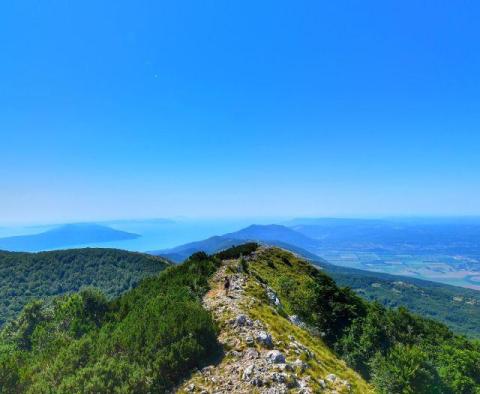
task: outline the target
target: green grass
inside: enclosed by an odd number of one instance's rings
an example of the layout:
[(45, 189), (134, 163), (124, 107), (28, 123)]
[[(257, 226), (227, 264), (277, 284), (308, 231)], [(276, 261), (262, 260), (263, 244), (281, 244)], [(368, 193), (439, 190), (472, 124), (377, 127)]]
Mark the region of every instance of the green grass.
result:
[[(332, 352), (320, 337), (314, 335), (305, 329), (298, 327), (290, 322), (286, 315), (292, 313), (292, 307), (286, 299), (282, 299), (282, 308), (278, 310), (270, 305), (264, 289), (258, 282), (263, 282), (277, 291), (282, 277), (288, 276), (298, 283), (308, 283), (312, 280), (308, 276), (310, 266), (305, 262), (295, 258), (289, 253), (276, 249), (263, 251), (259, 260), (248, 262), (250, 274), (247, 284), (246, 294), (256, 300), (245, 307), (252, 319), (257, 319), (263, 322), (276, 340), (280, 342), (279, 350), (287, 353), (287, 361), (294, 362), (298, 357), (309, 365), (302, 375), (311, 377), (311, 386), (316, 392), (321, 390), (319, 380), (332, 373), (352, 384), (352, 391), (356, 393), (373, 393), (372, 387), (360, 376), (348, 367), (345, 362)], [(288, 354), (288, 343), (291, 342), (289, 336), (293, 336), (295, 340), (301, 343), (314, 354), (311, 358), (306, 354)]]
[[(252, 312), (268, 324), (274, 334), (285, 340), (285, 332), (299, 332), (285, 317), (295, 314), (313, 330), (314, 335), (304, 335), (305, 344), (319, 352), (322, 362), (318, 370), (319, 375), (331, 368), (333, 373), (342, 376), (341, 364), (334, 361), (341, 357), (367, 380), (372, 380), (381, 393), (398, 394), (409, 392), (422, 393), (474, 393), (480, 385), (480, 364), (476, 361), (480, 355), (480, 343), (456, 335), (443, 324), (411, 313), (404, 308), (390, 309), (362, 300), (351, 289), (339, 287), (328, 275), (281, 249), (270, 248), (259, 251), (256, 259), (249, 261), (248, 269), (253, 278), (274, 290), (281, 304), (274, 308), (268, 304), (263, 286), (248, 290), (264, 300), (259, 304), (251, 306)], [(395, 388), (390, 384), (396, 381)], [(452, 358), (451, 353), (457, 354)]]

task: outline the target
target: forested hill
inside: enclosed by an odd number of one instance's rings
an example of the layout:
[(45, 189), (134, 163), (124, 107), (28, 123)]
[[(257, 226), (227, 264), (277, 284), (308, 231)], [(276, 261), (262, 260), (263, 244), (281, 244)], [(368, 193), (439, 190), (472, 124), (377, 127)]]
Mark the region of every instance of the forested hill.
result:
[[(333, 265), (302, 248), (284, 241), (295, 242), (302, 238), (292, 234), (292, 229), (287, 231), (281, 226), (252, 226), (237, 233), (213, 237), (202, 241), (185, 244), (169, 250), (158, 251), (151, 253), (163, 256), (176, 262), (182, 261), (193, 253), (201, 250), (211, 254), (226, 248), (244, 243), (246, 239), (264, 243), (273, 246), (277, 246), (295, 253), (309, 260), (314, 264), (320, 267), (340, 285), (350, 287), (367, 300), (380, 302), (383, 306), (396, 307), (403, 306), (423, 316), (436, 319), (446, 324), (454, 331), (475, 338), (480, 338), (480, 292), (478, 291), (415, 278), (361, 270)], [(279, 234), (282, 241), (271, 240)]]
[[(339, 288), (330, 277), (307, 262), (284, 250), (248, 244), (210, 256), (201, 252), (195, 254), (182, 264), (171, 267), (157, 275), (143, 280), (137, 287), (110, 301), (97, 291), (88, 290), (56, 298), (49, 305), (39, 302), (30, 303), (15, 321), (8, 323), (0, 333), (0, 393), (127, 393), (200, 392), (368, 393), (373, 392), (395, 394), (474, 394), (480, 391), (480, 344), (455, 334), (442, 324), (413, 314), (404, 309), (389, 309), (363, 300), (348, 288)], [(224, 283), (230, 283), (228, 293), (224, 288)]]
[(86, 248), (68, 250), (34, 253), (0, 252), (0, 327), (9, 319), (14, 317), (21, 311), (25, 304), (35, 299), (48, 299), (54, 296), (76, 291), (89, 286), (99, 288), (109, 297), (115, 297), (136, 285), (142, 278), (159, 272), (165, 268), (168, 264), (164, 259), (149, 255), (112, 249), (92, 249)]
[(414, 278), (399, 276), (376, 272), (372, 272), (337, 266), (322, 262), (313, 263), (324, 269), (339, 285), (351, 287), (356, 293), (370, 301), (377, 301), (385, 306), (395, 308), (402, 306), (422, 316), (438, 320), (449, 326), (453, 331), (474, 338), (480, 338), (480, 291), (458, 287), (436, 282), (432, 282)]

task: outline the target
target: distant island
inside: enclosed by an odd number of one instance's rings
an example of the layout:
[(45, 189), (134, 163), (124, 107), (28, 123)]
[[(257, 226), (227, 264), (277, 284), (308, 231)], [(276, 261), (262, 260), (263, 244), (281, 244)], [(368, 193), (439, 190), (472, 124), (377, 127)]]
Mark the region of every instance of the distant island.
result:
[(53, 249), (68, 247), (90, 243), (99, 243), (135, 239), (141, 236), (140, 235), (113, 229), (107, 226), (88, 223), (79, 223), (77, 224), (67, 224), (41, 233), (35, 234), (0, 238), (0, 250), (32, 252)]

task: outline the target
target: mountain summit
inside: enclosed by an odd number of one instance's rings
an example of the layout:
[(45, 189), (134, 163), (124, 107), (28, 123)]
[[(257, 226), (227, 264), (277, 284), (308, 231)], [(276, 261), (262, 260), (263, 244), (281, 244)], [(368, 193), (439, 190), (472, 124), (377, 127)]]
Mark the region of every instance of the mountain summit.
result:
[(204, 251), (208, 253), (215, 253), (219, 251), (236, 245), (240, 245), (246, 242), (257, 242), (280, 247), (296, 252), (307, 258), (321, 261), (322, 259), (311, 252), (315, 247), (316, 241), (294, 230), (282, 225), (270, 224), (272, 225), (256, 225), (254, 224), (238, 231), (216, 236), (203, 240), (189, 243), (169, 249), (152, 251), (151, 254), (163, 256), (176, 262), (180, 262), (184, 260), (193, 253), (200, 251)]

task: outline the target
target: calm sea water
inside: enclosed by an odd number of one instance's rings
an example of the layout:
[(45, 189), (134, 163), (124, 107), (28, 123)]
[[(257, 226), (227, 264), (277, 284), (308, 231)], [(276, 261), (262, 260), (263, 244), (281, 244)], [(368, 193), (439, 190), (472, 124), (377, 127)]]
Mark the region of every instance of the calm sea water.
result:
[[(186, 243), (201, 240), (216, 235), (222, 235), (229, 232), (237, 231), (254, 223), (261, 224), (271, 223), (272, 219), (251, 219), (190, 220), (186, 219), (168, 222), (149, 220), (141, 221), (137, 220), (133, 221), (124, 221), (106, 222), (101, 224), (120, 230), (138, 234), (141, 236), (137, 239), (122, 241), (82, 244), (71, 246), (68, 248), (81, 247), (93, 247), (116, 248), (134, 251), (146, 252), (161, 249), (171, 248)], [(22, 227), (0, 227), (0, 237), (41, 233), (56, 226), (26, 226)]]

